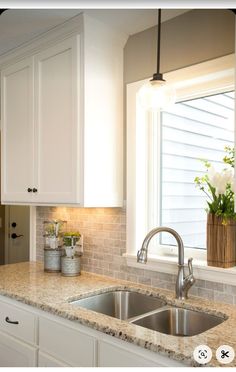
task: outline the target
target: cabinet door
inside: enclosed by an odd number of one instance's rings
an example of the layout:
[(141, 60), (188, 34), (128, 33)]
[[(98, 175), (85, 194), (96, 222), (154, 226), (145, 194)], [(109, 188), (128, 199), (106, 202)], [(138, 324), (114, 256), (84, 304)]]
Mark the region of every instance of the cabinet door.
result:
[(49, 355), (40, 351), (39, 350), (38, 363), (38, 367), (68, 367), (70, 366), (64, 363), (63, 363)]
[(37, 358), (37, 349), (28, 345), (9, 336), (1, 332), (0, 333), (0, 367), (35, 367)]
[(112, 343), (108, 343), (103, 341), (99, 341), (99, 354), (98, 352), (99, 367), (156, 367), (160, 365), (150, 360), (144, 358), (138, 354), (134, 353), (129, 350), (129, 345), (127, 345), (127, 349), (122, 348), (117, 345), (113, 345)]
[(78, 330), (78, 327), (74, 327), (73, 322), (69, 326), (60, 320), (56, 321), (42, 317), (39, 317), (39, 347), (41, 352), (48, 353), (56, 359), (59, 359), (74, 367), (94, 367), (96, 362), (96, 338)]
[(78, 188), (77, 179), (81, 157), (78, 146), (80, 134), (78, 130), (79, 102), (79, 98), (77, 92), (79, 84), (79, 79), (78, 50), (79, 42), (78, 37), (72, 37), (49, 48), (41, 52), (35, 56), (35, 103), (36, 125), (36, 135), (35, 184), (38, 191), (34, 196), (35, 202), (46, 203), (72, 203), (79, 202), (77, 195)]
[(1, 110), (2, 126), (2, 159), (1, 163), (2, 167), (2, 202), (30, 202), (32, 197), (32, 192), (27, 192), (28, 188), (33, 188), (33, 164), (34, 160), (33, 151), (33, 138), (34, 134), (33, 129), (33, 70), (32, 59), (29, 58), (8, 67), (1, 72), (2, 90)]
[(125, 342), (118, 340), (113, 340), (110, 336), (110, 340), (108, 341), (99, 340), (98, 345), (98, 367), (187, 367), (183, 363), (173, 360), (161, 354), (149, 351), (135, 345)]

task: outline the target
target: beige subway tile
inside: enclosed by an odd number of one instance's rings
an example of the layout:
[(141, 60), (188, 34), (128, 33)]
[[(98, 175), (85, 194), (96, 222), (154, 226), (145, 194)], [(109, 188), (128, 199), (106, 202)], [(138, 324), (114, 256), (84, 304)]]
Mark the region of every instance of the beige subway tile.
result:
[(228, 294), (220, 292), (214, 291), (214, 300), (218, 302), (229, 303), (227, 304), (232, 304), (234, 303), (234, 299), (233, 295)]
[(104, 269), (103, 270), (103, 275), (110, 277), (114, 277), (114, 272), (110, 270)]
[(109, 270), (120, 271), (120, 264), (118, 264), (111, 262), (113, 263), (109, 263)]
[(138, 281), (138, 277), (136, 275), (128, 274), (127, 272), (126, 276), (126, 280), (131, 281), (129, 282), (137, 283)]
[(140, 276), (139, 278), (138, 276), (138, 283), (147, 285), (151, 285), (151, 279), (144, 276)]
[(211, 300), (214, 300), (214, 291), (209, 289), (203, 288), (198, 288), (198, 296)]
[(224, 287), (224, 292), (229, 294), (236, 295), (236, 286), (225, 284)]
[(117, 279), (126, 280), (127, 276), (126, 277), (126, 273), (122, 273), (119, 271), (115, 271), (115, 273), (114, 277)]
[[(206, 281), (204, 280), (196, 279), (195, 286), (201, 288), (206, 288)], [(210, 287), (209, 289), (211, 289)]]
[(224, 284), (222, 283), (212, 282), (210, 281), (206, 281), (206, 288), (209, 289), (215, 290), (219, 292), (223, 292), (224, 290)]
[(103, 275), (103, 269), (102, 269), (98, 267), (94, 267), (94, 271), (93, 272), (100, 275)]

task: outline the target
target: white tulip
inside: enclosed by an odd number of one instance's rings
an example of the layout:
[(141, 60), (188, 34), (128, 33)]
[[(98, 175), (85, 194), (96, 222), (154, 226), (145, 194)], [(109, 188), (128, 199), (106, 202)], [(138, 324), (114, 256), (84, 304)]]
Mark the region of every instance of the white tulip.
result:
[(232, 188), (233, 182), (233, 173), (232, 169), (224, 169), (220, 172), (217, 172), (213, 166), (211, 165), (209, 169), (208, 170), (208, 175), (209, 183), (214, 187), (216, 191), (215, 191), (217, 196), (225, 194), (227, 185), (230, 185)]

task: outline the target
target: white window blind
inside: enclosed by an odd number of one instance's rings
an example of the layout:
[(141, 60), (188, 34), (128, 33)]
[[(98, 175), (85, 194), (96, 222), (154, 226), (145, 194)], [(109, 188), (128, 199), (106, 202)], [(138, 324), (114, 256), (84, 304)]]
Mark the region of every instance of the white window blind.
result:
[[(234, 146), (234, 92), (229, 92), (186, 101), (175, 104), (170, 110), (161, 113), (161, 162), (160, 217), (160, 224), (175, 229), (181, 236), (186, 247), (191, 247), (203, 249), (206, 247), (206, 214), (205, 209), (207, 205), (205, 196), (195, 187), (194, 178), (205, 174), (205, 168), (200, 159), (205, 159), (209, 161), (214, 165), (219, 165), (225, 155), (224, 146)], [(176, 245), (176, 243), (170, 234), (163, 234), (160, 238), (160, 243), (166, 245)]]

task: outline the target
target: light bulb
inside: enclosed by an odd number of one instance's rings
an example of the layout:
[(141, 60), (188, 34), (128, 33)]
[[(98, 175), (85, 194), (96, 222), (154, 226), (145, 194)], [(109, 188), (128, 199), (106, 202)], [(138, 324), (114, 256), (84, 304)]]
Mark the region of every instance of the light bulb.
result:
[(142, 107), (147, 110), (153, 110), (164, 109), (171, 105), (175, 103), (176, 96), (174, 87), (165, 83), (167, 82), (161, 80), (152, 80), (142, 86), (138, 92), (138, 101), (141, 106)]

